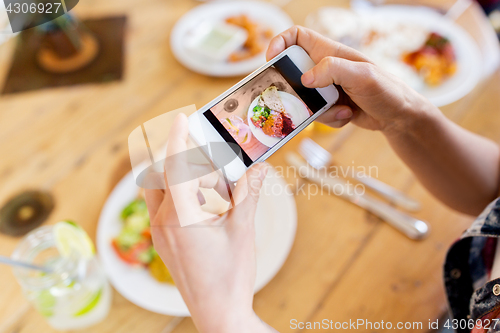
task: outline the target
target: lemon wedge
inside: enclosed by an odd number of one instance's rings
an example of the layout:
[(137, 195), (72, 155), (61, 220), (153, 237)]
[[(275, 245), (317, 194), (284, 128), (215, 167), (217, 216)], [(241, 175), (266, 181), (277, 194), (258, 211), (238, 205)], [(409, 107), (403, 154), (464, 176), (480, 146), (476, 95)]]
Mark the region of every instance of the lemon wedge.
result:
[(85, 259), (91, 259), (95, 254), (95, 248), (93, 242), (85, 231), (75, 223), (71, 221), (61, 221), (54, 225), (53, 233), (57, 248), (62, 257), (69, 257), (73, 251)]

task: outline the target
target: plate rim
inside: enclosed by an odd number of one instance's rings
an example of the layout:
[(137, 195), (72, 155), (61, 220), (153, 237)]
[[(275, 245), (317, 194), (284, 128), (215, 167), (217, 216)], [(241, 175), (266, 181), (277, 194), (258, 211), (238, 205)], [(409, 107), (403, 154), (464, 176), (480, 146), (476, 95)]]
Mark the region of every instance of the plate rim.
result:
[[(231, 66), (220, 72), (220, 68), (212, 69), (205, 64), (194, 64), (197, 63), (185, 59), (186, 52), (183, 48), (181, 41), (183, 36), (184, 25), (188, 25), (193, 16), (199, 15), (199, 13), (208, 9), (212, 10), (222, 6), (227, 10), (243, 6), (257, 6), (264, 10), (274, 12), (281, 21), (280, 25), (287, 26), (283, 30), (293, 26), (293, 21), (288, 14), (279, 7), (271, 3), (247, 0), (237, 2), (221, 0), (199, 5), (188, 11), (178, 20), (172, 29), (170, 36), (170, 48), (176, 60), (190, 70), (204, 75), (216, 77), (231, 77), (245, 75), (250, 73), (266, 62), (265, 55), (265, 51), (247, 60), (240, 62), (238, 66)], [(282, 31), (276, 31), (275, 35)], [(233, 7), (228, 9), (229, 6)]]
[[(113, 200), (117, 200), (119, 190), (127, 184), (133, 181), (134, 177), (131, 170), (115, 185), (106, 199), (100, 214), (96, 231), (96, 238), (97, 255), (104, 268), (109, 281), (120, 294), (129, 301), (134, 304), (149, 311), (161, 314), (185, 317), (191, 316), (176, 286), (162, 285), (162, 287), (172, 288), (172, 292), (176, 293), (181, 298), (184, 308), (180, 309), (168, 308), (167, 310), (161, 309), (146, 302), (129, 294), (126, 288), (122, 286), (113, 272), (109, 272), (110, 268), (106, 265), (108, 258), (105, 252), (110, 253), (112, 249), (109, 241), (106, 237), (104, 223), (111, 223), (105, 220), (112, 211), (117, 210), (112, 206)], [(255, 294), (271, 281), (281, 269), (288, 257), (293, 246), (295, 239), (297, 227), (297, 213), (295, 200), (293, 195), (287, 195), (279, 200), (285, 202), (289, 207), (285, 211), (289, 213), (289, 219), (286, 223), (289, 229), (288, 237), (282, 242), (286, 245), (282, 247), (281, 255), (275, 259), (276, 263), (265, 275), (259, 282), (256, 275), (256, 283), (254, 289)], [(276, 177), (278, 171), (274, 168), (270, 166), (268, 175), (274, 175), (273, 177), (279, 183), (285, 187), (286, 183), (283, 177)], [(145, 269), (138, 270), (139, 274), (149, 274)], [(132, 272), (135, 268), (124, 263), (122, 263), (125, 267), (129, 267)], [(150, 277), (150, 280), (158, 284), (154, 279)]]
[[(474, 89), (480, 81), (482, 70), (480, 64), (482, 58), (478, 50), (478, 45), (464, 28), (455, 22), (426, 7), (411, 11), (411, 6), (405, 5), (398, 5), (394, 4), (376, 8), (377, 15), (394, 18), (399, 14), (403, 13), (416, 19), (421, 18), (425, 15), (427, 19), (422, 27), (429, 29), (435, 29), (442, 34), (445, 29), (447, 33), (452, 34), (445, 37), (452, 38), (454, 43), (454, 48), (460, 47), (460, 51), (468, 54), (469, 59), (461, 59), (462, 61), (457, 63), (459, 70), (463, 70), (464, 66), (469, 67), (467, 71), (469, 73), (465, 80), (461, 80), (459, 85), (454, 89), (437, 96), (426, 96), (425, 91), (418, 91), (436, 106), (439, 107), (447, 105), (457, 101), (464, 97)], [(425, 89), (434, 89), (426, 85)], [(432, 13), (435, 15), (426, 15)]]

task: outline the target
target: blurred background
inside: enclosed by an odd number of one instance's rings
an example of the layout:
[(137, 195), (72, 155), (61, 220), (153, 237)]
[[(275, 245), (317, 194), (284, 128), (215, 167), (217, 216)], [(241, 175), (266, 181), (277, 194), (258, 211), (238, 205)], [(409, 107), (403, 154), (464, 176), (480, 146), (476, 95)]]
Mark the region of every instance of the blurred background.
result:
[[(417, 1), (278, 0), (266, 1), (122, 0), (81, 0), (69, 13), (44, 24), (14, 34), (9, 22), (14, 7), (0, 7), (0, 256), (44, 266), (48, 260), (35, 262), (36, 255), (53, 247), (63, 259), (56, 274), (0, 265), (0, 332), (54, 332), (62, 330), (101, 332), (197, 332), (167, 270), (151, 246), (148, 214), (131, 172), (128, 142), (130, 133), (157, 116), (193, 104), (200, 108), (266, 62), (264, 54), (271, 37), (295, 24), (304, 25), (367, 54), (380, 66), (400, 77), (440, 108), (447, 117), (467, 129), (500, 142), (500, 44), (500, 1), (441, 0)], [(380, 133), (366, 131), (348, 125), (337, 131), (314, 123), (268, 160), (274, 168), (268, 183), (293, 188), (292, 193), (267, 194), (256, 215), (258, 272), (254, 308), (259, 317), (281, 332), (293, 332), (289, 321), (357, 320), (424, 323), (406, 331), (428, 331), (428, 322), (446, 316), (447, 308), (442, 280), (442, 266), (447, 249), (474, 218), (454, 212), (431, 197), (396, 156)], [(309, 191), (309, 181), (280, 171), (288, 165), (284, 154), (300, 150), (304, 138), (311, 138), (332, 155), (331, 166), (369, 169), (376, 185), (365, 184), (368, 192), (377, 202), (429, 223), (432, 232), (424, 240), (414, 240), (388, 225), (382, 218), (332, 194)], [(162, 135), (167, 135), (174, 112), (161, 118), (166, 125)], [(238, 107), (237, 101), (227, 101), (225, 111), (231, 112)], [(46, 1), (34, 10), (46, 11)], [(348, 176), (354, 183), (364, 181)]]

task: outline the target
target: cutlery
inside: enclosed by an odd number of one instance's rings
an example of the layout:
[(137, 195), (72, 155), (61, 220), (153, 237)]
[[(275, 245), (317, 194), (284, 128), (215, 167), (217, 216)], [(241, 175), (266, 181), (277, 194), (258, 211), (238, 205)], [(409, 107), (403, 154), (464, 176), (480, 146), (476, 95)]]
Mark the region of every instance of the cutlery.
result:
[(52, 271), (50, 268), (41, 266), (35, 265), (28, 263), (14, 260), (4, 256), (0, 256), (0, 263), (3, 264), (31, 269), (36, 270), (38, 270), (47, 273), (51, 273)]
[[(325, 185), (334, 190), (330, 192), (349, 201), (354, 204), (371, 212), (384, 220), (411, 239), (418, 240), (425, 238), (429, 232), (429, 227), (427, 223), (410, 216), (397, 210), (393, 207), (373, 197), (366, 194), (358, 194), (349, 190), (349, 186), (345, 180), (338, 178), (329, 177), (326, 173), (324, 169), (316, 169), (302, 159), (299, 155), (290, 152), (285, 156), (287, 163), (297, 168), (300, 176), (314, 182), (322, 187)], [(313, 159), (310, 155), (311, 162), (314, 163)]]
[[(357, 171), (351, 174), (352, 178), (379, 194), (394, 204), (410, 211), (416, 211), (420, 210), (420, 203), (398, 190), (376, 179)], [(332, 159), (332, 155), (322, 147), (311, 139), (306, 138), (301, 141), (299, 148), (299, 152), (309, 163), (313, 167), (317, 169), (328, 167)]]

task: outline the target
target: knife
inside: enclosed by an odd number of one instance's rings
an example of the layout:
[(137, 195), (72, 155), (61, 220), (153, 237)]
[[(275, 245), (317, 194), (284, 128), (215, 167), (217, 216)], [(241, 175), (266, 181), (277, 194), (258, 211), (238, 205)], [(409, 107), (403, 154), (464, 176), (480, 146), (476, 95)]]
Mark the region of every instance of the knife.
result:
[[(300, 176), (322, 186), (326, 185), (332, 190), (328, 192), (334, 194), (376, 215), (404, 234), (411, 239), (420, 240), (424, 238), (429, 234), (430, 228), (427, 222), (415, 218), (398, 210), (391, 206), (367, 194), (358, 194), (354, 191), (350, 190), (346, 181), (342, 179), (329, 177), (324, 170), (315, 169), (311, 166), (295, 153), (289, 152), (285, 157), (287, 163), (297, 168)], [(333, 189), (342, 189), (340, 191)]]

